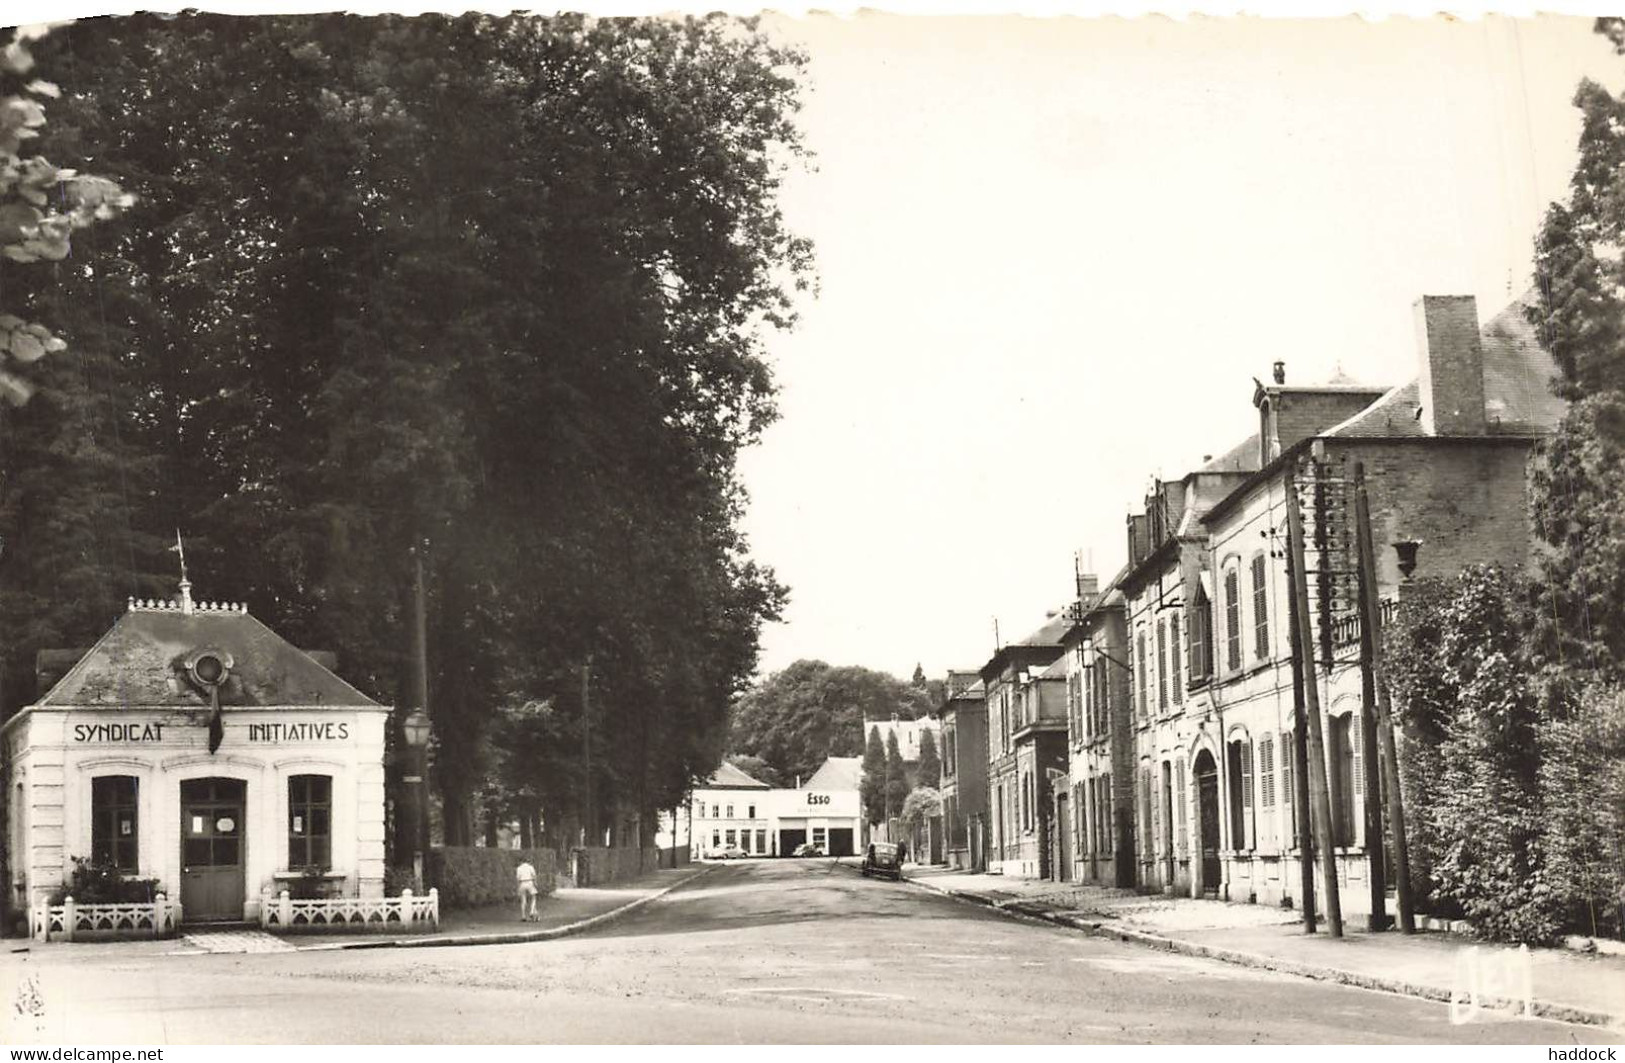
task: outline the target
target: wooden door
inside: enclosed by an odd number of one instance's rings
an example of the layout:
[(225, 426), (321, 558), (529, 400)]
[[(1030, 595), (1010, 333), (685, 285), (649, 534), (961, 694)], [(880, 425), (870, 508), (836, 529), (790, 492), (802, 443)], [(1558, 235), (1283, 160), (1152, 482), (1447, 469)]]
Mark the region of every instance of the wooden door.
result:
[(181, 787), (182, 905), (186, 922), (237, 921), (243, 919), (245, 898), (244, 845), (245, 782), (221, 777), (182, 781)]
[(1203, 750), (1196, 759), (1195, 766), (1199, 803), (1202, 887), (1204, 891), (1218, 892), (1221, 877), (1218, 778), (1216, 763), (1207, 751)]

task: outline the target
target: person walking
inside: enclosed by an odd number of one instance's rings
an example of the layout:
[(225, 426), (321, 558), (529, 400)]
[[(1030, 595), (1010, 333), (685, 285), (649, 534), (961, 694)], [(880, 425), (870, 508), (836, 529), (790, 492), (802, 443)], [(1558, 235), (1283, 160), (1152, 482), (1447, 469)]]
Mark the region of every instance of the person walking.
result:
[(516, 870), (516, 874), (522, 921), (535, 921), (539, 918), (537, 904), (536, 870), (527, 859), (522, 859)]

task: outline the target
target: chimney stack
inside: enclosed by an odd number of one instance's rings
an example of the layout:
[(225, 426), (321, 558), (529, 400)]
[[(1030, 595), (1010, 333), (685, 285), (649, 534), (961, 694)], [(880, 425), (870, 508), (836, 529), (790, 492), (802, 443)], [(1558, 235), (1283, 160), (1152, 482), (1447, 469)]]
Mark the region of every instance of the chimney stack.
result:
[(1422, 423), (1428, 434), (1443, 436), (1477, 436), (1486, 434), (1484, 366), (1476, 303), (1473, 296), (1424, 296), (1415, 305), (1420, 357), (1419, 396)]
[(1285, 385), (1285, 364), (1283, 360), (1278, 360), (1273, 363), (1273, 380), (1276, 385)]

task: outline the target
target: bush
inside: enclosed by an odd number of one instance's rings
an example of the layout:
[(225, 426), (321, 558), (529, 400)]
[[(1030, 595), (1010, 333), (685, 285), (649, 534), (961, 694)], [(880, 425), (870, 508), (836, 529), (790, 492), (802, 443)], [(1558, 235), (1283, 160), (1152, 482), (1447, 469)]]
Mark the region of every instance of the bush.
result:
[(1540, 738), (1540, 791), (1547, 822), (1541, 850), (1555, 905), (1568, 927), (1583, 935), (1625, 938), (1625, 689), (1597, 685), (1554, 700), (1553, 709)]
[(325, 877), (320, 868), (310, 867), (304, 869), (299, 877), (288, 882), (286, 887), (291, 900), (314, 900), (325, 899), (334, 895), (335, 885)]
[(72, 896), (77, 904), (136, 903), (150, 903), (161, 890), (158, 878), (136, 879), (126, 878), (117, 868), (76, 857), (68, 885), (53, 892), (49, 898), (49, 903), (54, 906), (63, 904), (67, 896)]
[(415, 895), (425, 893), (424, 887), (411, 866), (390, 866), (385, 869), (384, 890), (386, 897), (397, 897), (406, 889), (411, 889)]
[(425, 855), (424, 874), (427, 886), (438, 889), (440, 904), (445, 908), (469, 908), (517, 901), (515, 869), (526, 858), (536, 870), (538, 893), (545, 896), (553, 890), (556, 867), (555, 854), (550, 850), (517, 850), (477, 847), (442, 847), (429, 850)]

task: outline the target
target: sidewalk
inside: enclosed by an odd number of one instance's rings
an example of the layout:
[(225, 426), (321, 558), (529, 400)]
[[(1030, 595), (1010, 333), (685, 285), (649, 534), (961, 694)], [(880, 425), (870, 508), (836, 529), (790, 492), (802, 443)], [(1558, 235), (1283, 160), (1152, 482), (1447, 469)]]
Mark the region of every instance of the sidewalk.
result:
[(685, 868), (654, 871), (627, 882), (602, 887), (557, 889), (539, 901), (539, 920), (527, 923), (518, 919), (518, 899), (509, 904), (473, 909), (444, 911), (437, 933), (393, 934), (380, 933), (280, 935), (301, 950), (447, 946), (544, 940), (577, 932), (628, 912), (708, 871), (710, 866), (695, 865)]
[(597, 888), (561, 888), (539, 901), (539, 921), (526, 923), (518, 919), (518, 899), (509, 904), (475, 909), (442, 911), (439, 930), (431, 933), (386, 933), (382, 932), (270, 934), (252, 925), (219, 929), (195, 928), (168, 939), (44, 943), (16, 940), (4, 942), (12, 953), (26, 952), (37, 958), (78, 959), (104, 955), (199, 955), (218, 953), (316, 951), (509, 943), (562, 937), (617, 918), (710, 870), (708, 865), (695, 865), (685, 868), (654, 871), (630, 881)]
[(905, 881), (945, 894), (1131, 942), (1243, 965), (1448, 1002), (1454, 998), (1465, 1007), (1475, 992), (1486, 1007), (1522, 999), (1528, 973), (1530, 1011), (1542, 1017), (1625, 1029), (1625, 956), (1585, 954), (1563, 949), (1531, 949), (1526, 967), (1517, 949), (1479, 943), (1458, 935), (1429, 932), (1407, 936), (1394, 932), (1372, 934), (1353, 926), (1364, 918), (1345, 919), (1344, 939), (1302, 933), (1301, 912), (1263, 906), (1157, 895), (1147, 896), (1128, 891), (913, 866)]

